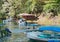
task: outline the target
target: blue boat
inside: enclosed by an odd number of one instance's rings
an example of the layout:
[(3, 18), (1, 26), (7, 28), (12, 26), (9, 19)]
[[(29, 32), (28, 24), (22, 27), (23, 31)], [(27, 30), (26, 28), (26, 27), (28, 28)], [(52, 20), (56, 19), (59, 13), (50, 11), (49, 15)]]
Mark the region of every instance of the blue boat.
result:
[[(60, 27), (58, 26), (40, 26), (37, 33), (36, 31), (34, 32), (29, 32), (27, 33), (27, 37), (31, 40), (33, 40), (41, 42), (60, 42)], [(45, 31), (45, 32), (44, 33), (44, 31)]]

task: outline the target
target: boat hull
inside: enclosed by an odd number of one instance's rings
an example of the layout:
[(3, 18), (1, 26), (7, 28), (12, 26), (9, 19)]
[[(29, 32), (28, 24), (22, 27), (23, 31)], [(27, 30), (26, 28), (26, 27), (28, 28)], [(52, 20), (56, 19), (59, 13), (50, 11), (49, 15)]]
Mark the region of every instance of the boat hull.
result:
[[(43, 35), (40, 34), (43, 33), (41, 32), (28, 32), (27, 35), (27, 37), (31, 40), (38, 42), (48, 42), (50, 40), (58, 40), (59, 42), (60, 39), (50, 38), (45, 38)], [(43, 36), (44, 37), (41, 37), (42, 35)], [(40, 35), (41, 35), (40, 37), (39, 35)]]

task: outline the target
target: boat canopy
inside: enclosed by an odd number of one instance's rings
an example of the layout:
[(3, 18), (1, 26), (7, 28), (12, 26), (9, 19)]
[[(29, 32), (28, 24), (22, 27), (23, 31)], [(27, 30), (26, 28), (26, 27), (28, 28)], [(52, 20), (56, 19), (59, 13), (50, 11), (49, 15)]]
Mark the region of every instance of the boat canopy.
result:
[(58, 26), (40, 26), (39, 31), (44, 31), (45, 30), (49, 31), (60, 32), (60, 27)]

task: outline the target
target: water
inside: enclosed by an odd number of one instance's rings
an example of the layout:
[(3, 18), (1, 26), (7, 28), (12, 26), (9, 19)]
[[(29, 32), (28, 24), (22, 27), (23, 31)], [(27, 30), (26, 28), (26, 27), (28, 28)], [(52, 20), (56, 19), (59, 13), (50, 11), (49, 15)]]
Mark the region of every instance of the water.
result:
[[(14, 24), (13, 22), (9, 22), (3, 27), (8, 27), (12, 33), (12, 35), (11, 35), (7, 37), (7, 36), (3, 38), (0, 39), (0, 42), (30, 42), (25, 33), (23, 32), (27, 29), (25, 28), (31, 28), (32, 29), (34, 27), (30, 26), (21, 26), (21, 28), (18, 24)], [(36, 26), (35, 28), (37, 28)]]

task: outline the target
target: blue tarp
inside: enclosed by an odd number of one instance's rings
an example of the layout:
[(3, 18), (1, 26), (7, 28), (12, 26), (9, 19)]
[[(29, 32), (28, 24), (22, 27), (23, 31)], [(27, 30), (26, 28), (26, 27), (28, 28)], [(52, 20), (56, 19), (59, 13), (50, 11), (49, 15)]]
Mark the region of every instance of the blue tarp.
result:
[(40, 26), (39, 31), (50, 30), (48, 31), (60, 32), (60, 27), (58, 26)]

